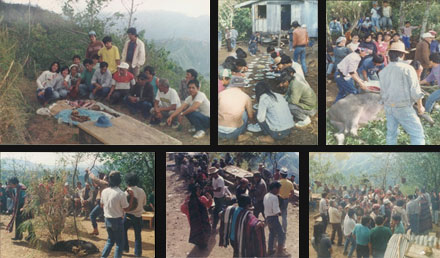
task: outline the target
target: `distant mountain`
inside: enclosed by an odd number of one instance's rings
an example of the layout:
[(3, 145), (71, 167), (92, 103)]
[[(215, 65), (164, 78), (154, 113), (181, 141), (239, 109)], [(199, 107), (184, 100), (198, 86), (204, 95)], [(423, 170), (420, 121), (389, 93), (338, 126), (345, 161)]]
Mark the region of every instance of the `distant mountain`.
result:
[(144, 11), (135, 14), (136, 21), (135, 21), (134, 25), (139, 31), (144, 30), (146, 31), (145, 35), (146, 39), (162, 40), (167, 39), (186, 39), (196, 41), (204, 41), (209, 43), (210, 39), (210, 16), (190, 17), (180, 13), (165, 11)]
[(134, 24), (138, 31), (145, 30), (145, 38), (148, 40), (153, 40), (170, 52), (170, 58), (177, 62), (184, 70), (191, 68), (195, 69), (206, 78), (209, 79), (210, 71), (210, 16), (190, 17), (180, 13), (165, 11), (144, 11), (135, 14), (136, 20)]
[(166, 50), (170, 51), (170, 58), (177, 62), (180, 66), (184, 69), (194, 68), (195, 69), (206, 78), (210, 79), (209, 78), (210, 72), (210, 46), (209, 42), (201, 41), (195, 41), (187, 39), (176, 39), (172, 40), (161, 40), (157, 41), (159, 46), (163, 46)]
[[(299, 158), (298, 153), (292, 152), (280, 152), (277, 157), (279, 157), (278, 164), (278, 168), (285, 167), (288, 169), (288, 176), (295, 175), (295, 179), (296, 183), (299, 183)], [(250, 161), (250, 164), (251, 168), (256, 170), (258, 168), (258, 164), (263, 162), (263, 158), (255, 158)], [(264, 162), (266, 166), (269, 171), (273, 171), (273, 169), (271, 161), (269, 157), (267, 157), (264, 161)]]

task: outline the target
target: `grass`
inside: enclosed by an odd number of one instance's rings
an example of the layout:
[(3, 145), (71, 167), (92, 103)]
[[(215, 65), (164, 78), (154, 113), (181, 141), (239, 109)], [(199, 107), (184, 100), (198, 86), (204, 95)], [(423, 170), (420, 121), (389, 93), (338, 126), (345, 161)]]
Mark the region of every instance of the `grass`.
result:
[[(358, 136), (354, 137), (351, 135), (346, 135), (344, 145), (386, 145), (386, 121), (384, 118), (383, 120), (373, 121), (362, 127), (358, 131)], [(439, 128), (440, 118), (440, 111), (436, 110), (430, 115), (436, 123), (432, 127), (429, 123), (422, 119), (421, 120), (424, 129), (426, 145), (440, 145), (440, 132)], [(326, 121), (326, 145), (338, 145), (333, 134), (337, 132), (330, 122), (328, 118)], [(410, 145), (410, 139), (409, 135), (405, 132), (401, 126), (399, 126), (400, 132), (398, 136), (398, 145)]]

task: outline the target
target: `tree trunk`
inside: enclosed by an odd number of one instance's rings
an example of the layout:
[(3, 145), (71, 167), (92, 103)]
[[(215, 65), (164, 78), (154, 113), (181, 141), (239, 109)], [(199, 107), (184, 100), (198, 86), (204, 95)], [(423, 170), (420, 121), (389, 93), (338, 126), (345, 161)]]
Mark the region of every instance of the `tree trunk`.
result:
[(401, 0), (400, 8), (399, 13), (400, 18), (399, 21), (399, 28), (403, 27), (404, 25), (404, 24), (406, 17), (406, 13), (404, 7), (406, 3), (405, 4), (405, 0)]
[(429, 13), (431, 2), (431, 0), (427, 0), (426, 3), (426, 8), (424, 14), (423, 20), (422, 23), (422, 27), (420, 33), (420, 39), (421, 37), (426, 30), (428, 28), (426, 28), (428, 20)]

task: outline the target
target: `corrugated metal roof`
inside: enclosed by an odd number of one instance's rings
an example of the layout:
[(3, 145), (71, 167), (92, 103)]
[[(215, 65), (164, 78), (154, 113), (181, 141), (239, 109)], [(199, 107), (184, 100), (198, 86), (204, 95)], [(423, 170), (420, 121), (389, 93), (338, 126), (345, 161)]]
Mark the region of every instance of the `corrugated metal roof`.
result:
[(247, 1), (240, 4), (235, 5), (234, 8), (240, 8), (250, 5), (254, 4), (254, 3), (262, 1), (263, 0), (250, 0), (252, 1)]

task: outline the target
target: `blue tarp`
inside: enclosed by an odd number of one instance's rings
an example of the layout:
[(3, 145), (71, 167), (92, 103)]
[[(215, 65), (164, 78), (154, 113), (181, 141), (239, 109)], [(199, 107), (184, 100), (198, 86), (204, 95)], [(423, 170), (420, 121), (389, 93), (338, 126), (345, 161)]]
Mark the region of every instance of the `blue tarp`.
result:
[[(91, 110), (84, 109), (78, 108), (80, 109), (75, 109), (80, 113), (78, 114), (82, 116), (86, 116), (90, 117), (90, 120), (93, 121), (97, 121), (97, 120), (100, 116), (105, 115), (103, 112)], [(61, 111), (54, 117), (57, 119), (61, 118), (64, 123), (78, 125), (79, 122), (71, 120), (71, 114), (72, 110), (68, 109), (66, 109)]]

